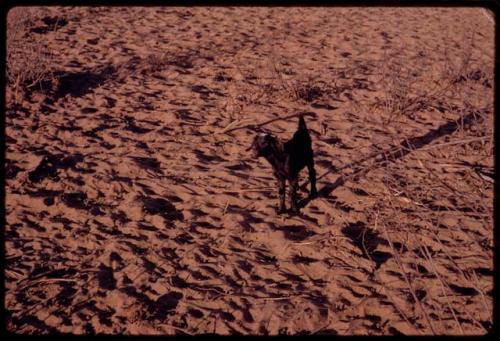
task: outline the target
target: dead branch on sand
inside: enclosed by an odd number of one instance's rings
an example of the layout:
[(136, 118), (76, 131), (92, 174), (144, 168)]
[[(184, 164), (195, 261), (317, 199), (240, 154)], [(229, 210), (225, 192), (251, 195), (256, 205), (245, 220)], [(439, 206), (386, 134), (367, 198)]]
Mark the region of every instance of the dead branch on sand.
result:
[(286, 120), (303, 115), (303, 116), (307, 116), (316, 117), (316, 114), (312, 112), (303, 112), (301, 113), (297, 113), (293, 114), (283, 117), (276, 118), (265, 121), (261, 123), (255, 124), (238, 125), (238, 124), (252, 120), (253, 119), (248, 119), (236, 120), (232, 122), (224, 128), (216, 132), (216, 134), (228, 133), (237, 130), (247, 128), (258, 128), (276, 121), (282, 120)]

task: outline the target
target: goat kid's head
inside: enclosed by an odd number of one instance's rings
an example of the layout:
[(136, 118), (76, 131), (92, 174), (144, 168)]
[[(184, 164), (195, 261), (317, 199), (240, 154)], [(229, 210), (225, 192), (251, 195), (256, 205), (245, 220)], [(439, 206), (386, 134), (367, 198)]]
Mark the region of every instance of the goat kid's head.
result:
[(273, 149), (276, 143), (276, 138), (270, 134), (258, 134), (254, 139), (250, 147), (245, 150), (252, 152), (252, 157), (256, 158), (261, 157), (266, 157), (270, 155), (273, 151)]

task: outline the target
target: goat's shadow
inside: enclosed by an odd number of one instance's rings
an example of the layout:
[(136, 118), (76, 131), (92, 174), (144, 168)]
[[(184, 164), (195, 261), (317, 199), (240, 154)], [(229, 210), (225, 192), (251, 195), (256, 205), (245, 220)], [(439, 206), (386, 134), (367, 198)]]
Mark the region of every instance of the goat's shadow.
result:
[[(370, 159), (379, 158), (376, 162), (376, 167), (382, 167), (401, 158), (414, 151), (422, 148), (437, 139), (444, 136), (450, 135), (463, 126), (469, 126), (474, 123), (483, 119), (480, 113), (474, 111), (458, 119), (449, 121), (423, 135), (403, 140), (399, 143), (397, 147), (382, 151), (365, 158), (360, 161), (356, 161), (348, 165), (343, 166), (342, 169), (346, 168), (350, 168)], [(341, 186), (345, 183), (346, 179), (345, 175), (340, 175), (335, 182), (326, 184), (318, 192), (318, 197), (326, 198), (337, 188)], [(299, 202), (299, 207), (303, 208), (312, 200), (307, 196)], [(360, 176), (375, 167), (357, 170), (357, 176)], [(338, 168), (332, 167), (318, 178), (318, 180), (324, 177)], [(308, 182), (306, 182), (299, 187), (302, 189), (306, 186)]]

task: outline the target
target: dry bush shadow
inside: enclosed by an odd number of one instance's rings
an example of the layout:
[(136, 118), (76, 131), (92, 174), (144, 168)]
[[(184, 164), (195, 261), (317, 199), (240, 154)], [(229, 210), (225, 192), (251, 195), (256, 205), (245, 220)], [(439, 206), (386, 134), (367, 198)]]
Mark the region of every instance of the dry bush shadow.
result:
[(57, 83), (53, 93), (54, 100), (56, 100), (67, 95), (74, 97), (80, 97), (90, 92), (108, 80), (116, 76), (117, 69), (111, 65), (106, 65), (93, 70), (78, 72), (65, 72), (57, 75)]
[[(348, 176), (342, 175), (334, 182), (323, 186), (318, 192), (319, 197), (328, 197), (332, 191), (341, 186), (352, 176), (359, 176), (377, 167), (382, 167), (403, 157), (411, 152), (422, 148), (437, 139), (451, 134), (462, 128), (483, 120), (483, 116), (478, 111), (473, 111), (468, 114), (463, 116), (459, 119), (449, 121), (423, 135), (403, 140), (396, 146), (387, 150), (373, 154), (361, 160), (356, 161), (348, 165), (344, 166), (340, 169), (351, 168), (370, 159), (378, 158), (372, 166), (359, 169), (355, 173)], [(330, 173), (339, 169), (335, 168), (331, 168), (317, 178), (319, 180)], [(310, 202), (311, 198), (306, 198), (299, 202), (300, 207), (304, 207)], [(299, 188), (304, 189), (308, 181)]]

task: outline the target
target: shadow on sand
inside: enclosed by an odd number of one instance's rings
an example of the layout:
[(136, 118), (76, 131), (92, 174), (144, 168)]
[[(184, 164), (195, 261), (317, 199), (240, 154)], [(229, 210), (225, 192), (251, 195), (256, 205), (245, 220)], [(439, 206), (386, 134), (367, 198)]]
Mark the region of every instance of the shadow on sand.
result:
[[(423, 135), (403, 140), (396, 146), (383, 151), (372, 154), (362, 159), (346, 165), (339, 169), (333, 167), (317, 178), (318, 180), (324, 177), (328, 174), (334, 171), (338, 171), (347, 168), (355, 169), (356, 166), (372, 159), (376, 159), (375, 164), (368, 167), (361, 168), (348, 176), (344, 175), (340, 175), (335, 182), (327, 184), (318, 191), (319, 197), (328, 197), (332, 191), (341, 186), (352, 176), (360, 176), (375, 168), (380, 168), (403, 157), (412, 152), (422, 148), (437, 139), (444, 136), (450, 135), (456, 131), (461, 127), (466, 127), (477, 122), (482, 120), (483, 116), (477, 112), (471, 112), (456, 120), (449, 121)], [(309, 203), (310, 199), (306, 198), (299, 203), (300, 207), (304, 207)], [(300, 186), (301, 189), (304, 189), (308, 181)]]

